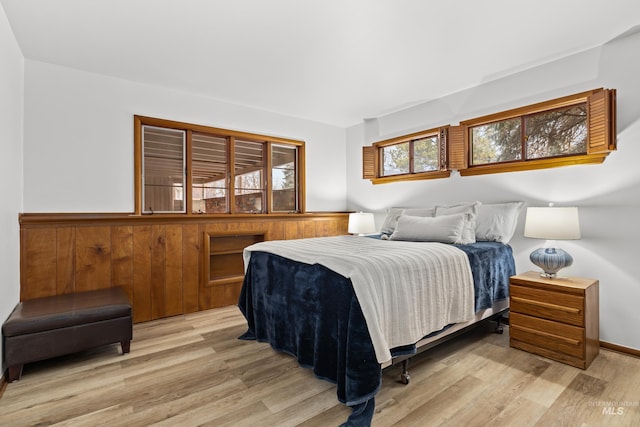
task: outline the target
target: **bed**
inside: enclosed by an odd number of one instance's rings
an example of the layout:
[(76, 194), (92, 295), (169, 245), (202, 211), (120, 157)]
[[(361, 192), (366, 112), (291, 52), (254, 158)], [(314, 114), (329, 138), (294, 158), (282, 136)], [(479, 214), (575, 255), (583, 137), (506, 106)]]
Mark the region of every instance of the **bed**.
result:
[[(478, 241), (474, 243), (444, 243), (429, 241), (412, 241), (352, 236), (262, 242), (245, 249), (245, 277), (238, 305), (247, 320), (248, 330), (240, 339), (268, 342), (275, 349), (289, 354), (296, 358), (301, 366), (311, 368), (316, 376), (335, 383), (339, 400), (352, 408), (352, 413), (344, 425), (370, 425), (375, 406), (375, 396), (381, 385), (382, 369), (397, 360), (404, 359), (437, 340), (479, 320), (503, 312), (508, 306), (508, 278), (516, 272), (510, 245), (497, 241)], [(398, 215), (397, 227), (401, 225), (402, 215)]]

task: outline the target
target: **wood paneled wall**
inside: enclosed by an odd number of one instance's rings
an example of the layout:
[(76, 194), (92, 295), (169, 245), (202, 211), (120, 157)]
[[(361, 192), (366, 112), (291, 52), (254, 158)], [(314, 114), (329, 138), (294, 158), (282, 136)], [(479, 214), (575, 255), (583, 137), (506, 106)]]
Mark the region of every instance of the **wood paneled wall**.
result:
[(213, 216), (185, 215), (159, 216), (137, 216), (126, 214), (20, 214), (21, 264), (21, 300), (116, 286), (121, 286), (127, 293), (133, 305), (134, 322), (140, 322), (222, 306), (223, 300), (215, 294), (215, 289), (201, 286), (206, 279), (203, 270), (204, 256), (202, 252), (204, 233), (264, 233), (266, 240), (290, 239), (347, 234), (348, 213), (318, 213), (314, 214)]

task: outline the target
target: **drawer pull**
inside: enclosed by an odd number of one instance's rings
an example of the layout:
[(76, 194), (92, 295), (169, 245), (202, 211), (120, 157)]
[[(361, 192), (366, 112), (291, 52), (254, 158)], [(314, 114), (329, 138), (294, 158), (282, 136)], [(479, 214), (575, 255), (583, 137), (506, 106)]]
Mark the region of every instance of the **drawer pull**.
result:
[(512, 324), (509, 326), (513, 329), (517, 329), (537, 335), (543, 336), (563, 341), (571, 345), (579, 346), (581, 342), (577, 340), (558, 335), (546, 332)]
[(518, 302), (542, 307), (546, 308), (551, 309), (562, 311), (573, 314), (579, 314), (581, 310), (577, 308), (568, 307), (555, 304), (542, 302), (534, 300), (512, 296), (511, 299)]

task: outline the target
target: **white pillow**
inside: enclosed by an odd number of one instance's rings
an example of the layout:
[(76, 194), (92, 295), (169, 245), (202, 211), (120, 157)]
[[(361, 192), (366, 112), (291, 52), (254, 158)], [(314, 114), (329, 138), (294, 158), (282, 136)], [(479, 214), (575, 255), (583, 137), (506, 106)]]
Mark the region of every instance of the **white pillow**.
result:
[(465, 218), (465, 223), (463, 232), (460, 241), (455, 243), (465, 244), (476, 243), (476, 237), (475, 231), (476, 227), (476, 218), (479, 206), (481, 206), (481, 202), (474, 202), (470, 203), (464, 203), (447, 206), (436, 206), (435, 217), (454, 214), (463, 213), (469, 214)]
[(408, 215), (420, 217), (433, 217), (435, 213), (435, 207), (427, 208), (415, 208), (409, 209), (394, 207), (390, 208), (381, 228), (381, 235), (390, 235), (394, 232), (399, 216), (403, 214)]
[(516, 229), (519, 215), (525, 204), (524, 202), (508, 202), (510, 203), (490, 204), (484, 204), (479, 206), (476, 221), (475, 233), (477, 241), (494, 241), (506, 244), (511, 240)]
[(390, 237), (391, 240), (418, 241), (427, 242), (458, 243), (461, 238), (466, 214), (462, 214), (449, 215), (437, 217), (421, 217), (402, 215), (398, 218), (397, 224), (394, 232)]

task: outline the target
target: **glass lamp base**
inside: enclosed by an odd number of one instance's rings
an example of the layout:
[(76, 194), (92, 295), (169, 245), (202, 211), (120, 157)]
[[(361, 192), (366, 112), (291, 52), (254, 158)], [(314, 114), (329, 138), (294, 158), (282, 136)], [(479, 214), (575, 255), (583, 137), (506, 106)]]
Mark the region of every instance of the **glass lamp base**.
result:
[(573, 258), (566, 252), (558, 248), (540, 248), (533, 251), (530, 255), (531, 262), (539, 267), (544, 271), (541, 274), (542, 277), (550, 278), (554, 278), (557, 276), (557, 272), (563, 268), (570, 266), (573, 262)]

